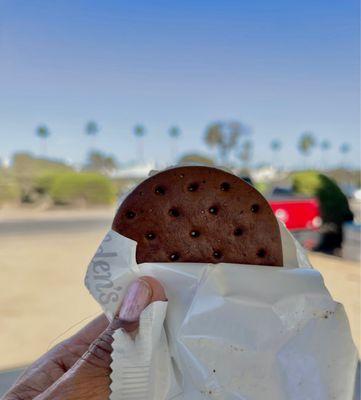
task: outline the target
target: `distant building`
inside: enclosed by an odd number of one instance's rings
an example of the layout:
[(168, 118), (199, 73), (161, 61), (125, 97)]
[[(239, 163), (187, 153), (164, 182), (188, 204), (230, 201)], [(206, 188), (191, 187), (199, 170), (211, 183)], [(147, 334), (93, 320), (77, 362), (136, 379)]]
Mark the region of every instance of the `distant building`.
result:
[(137, 180), (147, 178), (151, 170), (157, 170), (156, 162), (148, 162), (146, 163), (136, 163), (123, 166), (116, 170), (111, 176), (114, 178), (121, 178), (129, 180)]
[(10, 164), (10, 159), (3, 158), (5, 159), (0, 158), (0, 166), (1, 168), (5, 168), (5, 169), (9, 168)]
[(269, 182), (278, 181), (283, 179), (289, 174), (285, 171), (281, 171), (273, 166), (266, 165), (268, 166), (264, 166), (257, 168), (252, 169), (250, 174), (252, 179), (256, 182)]

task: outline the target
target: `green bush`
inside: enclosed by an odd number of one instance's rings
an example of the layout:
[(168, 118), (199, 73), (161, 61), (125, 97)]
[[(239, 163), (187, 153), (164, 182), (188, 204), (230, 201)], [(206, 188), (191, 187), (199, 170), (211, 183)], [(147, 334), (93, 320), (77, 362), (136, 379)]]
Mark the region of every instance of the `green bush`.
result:
[(61, 175), (61, 173), (48, 172), (41, 175), (35, 179), (34, 188), (36, 192), (42, 195), (45, 194), (49, 194), (52, 187), (57, 177)]
[(255, 181), (254, 186), (258, 191), (264, 195), (269, 191), (270, 185), (268, 183), (264, 182), (256, 182)]
[(214, 166), (214, 163), (213, 159), (208, 156), (197, 153), (190, 153), (184, 155), (180, 158), (178, 162), (181, 164), (198, 164), (203, 165)]
[(320, 203), (321, 212), (321, 216), (324, 223), (332, 222), (338, 225), (342, 225), (342, 223), (353, 219), (353, 215), (349, 207), (348, 201), (346, 197), (338, 186), (335, 181), (324, 175), (315, 171), (306, 171), (302, 172), (296, 173), (293, 176), (293, 188), (295, 192), (306, 195), (317, 197)]
[(13, 156), (12, 165), (12, 173), (20, 188), (21, 192), (21, 198), (23, 202), (28, 202), (33, 203), (39, 200), (39, 194), (42, 195), (41, 187), (38, 191), (38, 179), (45, 175), (52, 175), (58, 173), (73, 172), (72, 168), (59, 161), (48, 159), (35, 157), (27, 153), (17, 153)]
[(20, 190), (19, 186), (15, 180), (1, 172), (0, 170), (0, 205), (6, 203), (15, 202), (19, 200), (20, 198)]
[(49, 191), (49, 193), (55, 204), (76, 204), (83, 203), (91, 205), (111, 204), (115, 199), (115, 188), (111, 181), (107, 178), (101, 175), (94, 173), (83, 173), (68, 172), (45, 176), (44, 175), (42, 183), (44, 188)]

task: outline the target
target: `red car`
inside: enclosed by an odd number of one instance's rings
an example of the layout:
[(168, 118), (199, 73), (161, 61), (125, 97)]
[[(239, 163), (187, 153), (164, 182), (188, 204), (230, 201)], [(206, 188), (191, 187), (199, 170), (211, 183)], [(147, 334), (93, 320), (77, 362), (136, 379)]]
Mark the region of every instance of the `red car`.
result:
[[(314, 249), (320, 244), (321, 238), (320, 230), (322, 223), (320, 212), (320, 207), (317, 199), (300, 196), (295, 194), (290, 187), (281, 187), (277, 186), (273, 188), (272, 193), (267, 199), (277, 218), (282, 221), (297, 240), (307, 249)], [(252, 179), (246, 175), (241, 178), (251, 185), (253, 185)]]
[(312, 249), (316, 247), (320, 240), (320, 236), (319, 229), (322, 224), (322, 220), (320, 216), (320, 208), (317, 200), (313, 198), (291, 197), (276, 197), (268, 199), (269, 203), (275, 214), (280, 220), (284, 222), (286, 226), (302, 245), (308, 249)]

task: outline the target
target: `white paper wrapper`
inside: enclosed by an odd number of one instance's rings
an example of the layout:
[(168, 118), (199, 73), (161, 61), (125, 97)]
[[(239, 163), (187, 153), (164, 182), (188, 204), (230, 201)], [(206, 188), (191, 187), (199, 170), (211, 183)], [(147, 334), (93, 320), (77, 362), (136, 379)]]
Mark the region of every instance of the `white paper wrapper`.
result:
[(107, 234), (90, 264), (86, 277), (86, 285), (110, 319), (121, 303), (126, 286), (138, 276), (147, 275), (155, 277), (164, 285), (169, 301), (153, 303), (142, 313), (139, 333), (134, 342), (126, 333), (119, 331), (114, 335), (112, 373), (111, 400), (199, 400), (203, 399), (242, 400), (349, 400), (353, 398), (357, 360), (357, 352), (352, 340), (346, 315), (342, 306), (333, 301), (324, 284), (320, 273), (312, 269), (304, 252), (281, 224), (281, 233), (285, 268), (230, 264), (148, 263), (137, 265), (135, 259), (135, 242), (112, 231)]

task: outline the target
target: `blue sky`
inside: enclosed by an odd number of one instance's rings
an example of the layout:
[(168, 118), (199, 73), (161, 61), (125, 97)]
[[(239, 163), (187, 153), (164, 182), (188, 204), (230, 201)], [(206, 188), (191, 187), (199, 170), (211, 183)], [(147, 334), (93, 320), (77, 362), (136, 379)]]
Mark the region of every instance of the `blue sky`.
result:
[[(48, 155), (79, 162), (83, 160), (90, 144), (84, 133), (84, 123), (91, 118), (98, 121), (102, 129), (95, 141), (97, 147), (116, 156), (120, 162), (132, 161), (137, 154), (132, 128), (137, 122), (146, 125), (145, 156), (148, 160), (171, 161), (167, 128), (175, 123), (183, 130), (178, 145), (179, 153), (195, 150), (207, 153), (203, 138), (206, 125), (213, 120), (240, 120), (252, 127), (254, 145), (254, 163), (272, 160), (268, 144), (274, 137), (282, 140), (281, 162), (289, 166), (301, 165), (302, 160), (295, 147), (301, 131), (312, 130), (318, 140), (329, 139), (332, 143), (328, 162), (337, 164), (341, 158), (337, 149), (343, 141), (352, 145), (348, 163), (356, 166), (359, 161), (359, 5), (357, 0), (257, 0), (249, 1), (217, 0), (170, 1), (68, 0), (2, 0), (0, 7), (0, 158), (9, 158), (14, 151), (26, 150), (38, 155), (41, 147), (34, 133), (36, 126), (45, 122), (52, 132), (48, 145)], [(317, 149), (309, 162), (317, 165), (320, 161), (320, 153)]]

